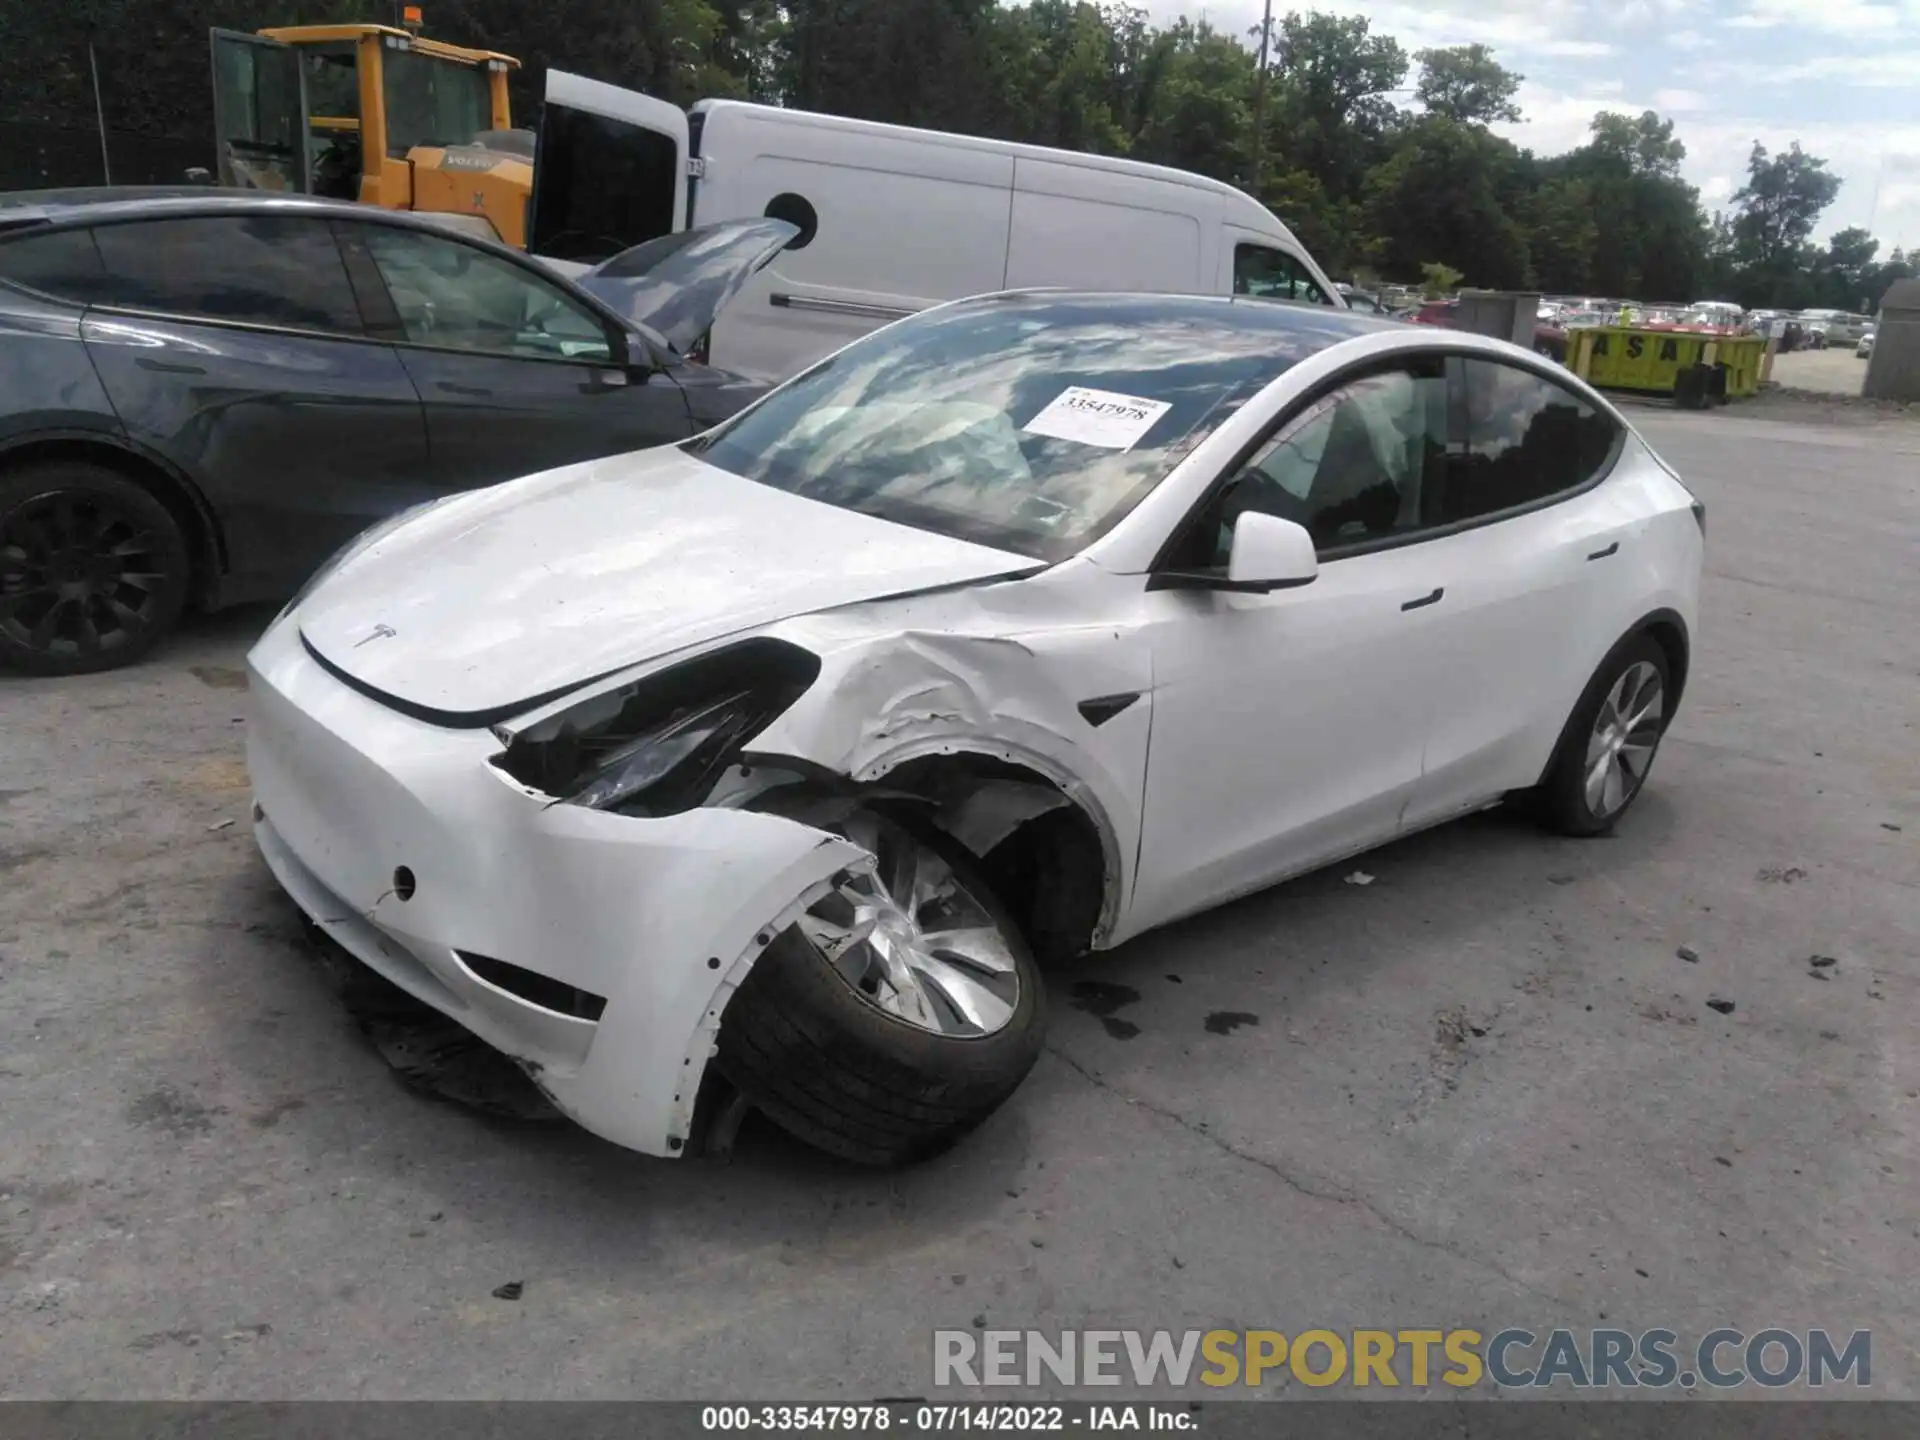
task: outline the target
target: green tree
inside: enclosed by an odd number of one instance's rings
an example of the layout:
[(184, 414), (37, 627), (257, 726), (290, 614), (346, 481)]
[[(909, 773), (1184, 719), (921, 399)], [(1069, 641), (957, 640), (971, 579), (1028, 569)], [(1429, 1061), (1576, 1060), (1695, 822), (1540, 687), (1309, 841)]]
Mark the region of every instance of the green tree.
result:
[(1604, 111), (1594, 118), (1589, 144), (1539, 166), (1542, 184), (1557, 179), (1585, 182), (1595, 227), (1585, 288), (1609, 296), (1681, 302), (1692, 298), (1706, 272), (1707, 231), (1696, 190), (1677, 176), (1686, 148), (1672, 133), (1672, 123), (1649, 111), (1636, 118)]
[(991, 0), (788, 0), (778, 70), (780, 95), (795, 107), (899, 123), (960, 127), (975, 123), (987, 74), (984, 28), (994, 7)]
[(1243, 182), (1248, 169), (1254, 63), (1246, 49), (1203, 22), (1195, 23), (1181, 18), (1164, 33), (1165, 51), (1162, 66), (1134, 152), (1138, 157), (1235, 182)]
[(1592, 123), (1590, 149), (1595, 155), (1622, 165), (1633, 175), (1676, 178), (1686, 154), (1685, 146), (1674, 134), (1674, 123), (1649, 109), (1636, 118), (1615, 112), (1599, 112)]
[(1827, 307), (1857, 311), (1869, 308), (1876, 297), (1868, 294), (1868, 282), (1878, 274), (1874, 261), (1880, 242), (1862, 227), (1847, 227), (1830, 236), (1825, 252), (1816, 262), (1822, 298)]
[[(1386, 278), (1413, 281), (1429, 261), (1453, 266), (1473, 282), (1656, 300), (1725, 297), (1753, 304), (1868, 306), (1914, 267), (1899, 251), (1880, 263), (1874, 237), (1852, 228), (1815, 247), (1810, 238), (1839, 181), (1797, 146), (1777, 156), (1756, 148), (1748, 183), (1727, 215), (1708, 218), (1679, 172), (1687, 154), (1670, 121), (1656, 113), (1596, 115), (1588, 142), (1562, 155), (1535, 157), (1491, 135), (1488, 125), (1513, 118), (1519, 79), (1484, 45), (1421, 50), (1412, 92), (1407, 52), (1363, 18), (1291, 12), (1274, 21), (1259, 133), (1255, 47), (1192, 19), (1156, 24), (1140, 0), (427, 0), (432, 36), (515, 54), (526, 63), (511, 84), (522, 124), (533, 116), (550, 65), (687, 104), (707, 96), (736, 96), (860, 117), (1150, 159), (1242, 185), (1288, 223), (1329, 269), (1376, 266)], [(3, 0), (7, 44), (0, 47), (0, 184), (93, 183), (100, 173), (88, 41), (96, 48), (117, 179), (168, 180), (212, 156), (206, 30), (389, 18), (393, 0)]]
[(1464, 123), (1517, 122), (1524, 117), (1513, 99), (1525, 77), (1498, 64), (1489, 48), (1478, 43), (1418, 51), (1415, 57), (1421, 69), (1415, 96), (1427, 113)]
[(1403, 82), (1408, 68), (1406, 53), (1393, 38), (1373, 33), (1366, 18), (1289, 12), (1279, 23), (1274, 41), (1263, 147), (1279, 166), (1307, 170), (1337, 202), (1359, 199), (1367, 171), (1384, 156), (1388, 134), (1395, 128), (1398, 112), (1389, 97)]
[(1842, 181), (1826, 171), (1826, 161), (1804, 153), (1797, 141), (1788, 150), (1773, 156), (1756, 140), (1750, 154), (1748, 183), (1732, 198), (1736, 209), (1733, 230), (1737, 256), (1744, 265), (1769, 273), (1793, 266), (1822, 214), (1837, 195)]
[(1587, 290), (1599, 232), (1594, 211), (1593, 187), (1586, 179), (1560, 178), (1543, 182), (1530, 196), (1523, 216), (1535, 284), (1550, 294), (1572, 294)]
[(1390, 274), (1412, 274), (1425, 262), (1438, 260), (1459, 270), (1474, 284), (1488, 288), (1516, 288), (1527, 283), (1528, 257), (1525, 237), (1499, 200), (1500, 173), (1517, 159), (1512, 146), (1479, 128), (1441, 117), (1428, 117), (1408, 129), (1389, 159), (1369, 177), (1365, 218), (1377, 239), (1370, 257)]

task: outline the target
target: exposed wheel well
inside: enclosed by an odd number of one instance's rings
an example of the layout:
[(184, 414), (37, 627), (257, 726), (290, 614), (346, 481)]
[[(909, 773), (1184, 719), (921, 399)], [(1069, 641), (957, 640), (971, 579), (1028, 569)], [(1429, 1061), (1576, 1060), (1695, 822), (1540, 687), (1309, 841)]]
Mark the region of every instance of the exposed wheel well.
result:
[(879, 792), (925, 800), (935, 821), (978, 858), (982, 875), (1020, 925), (1036, 958), (1044, 964), (1069, 959), (1087, 950), (1109, 907), (1110, 891), (1118, 882), (1117, 867), (1109, 862), (1099, 825), (1084, 808), (1047, 776), (1025, 766), (977, 753), (928, 756), (902, 765), (877, 783)]
[(78, 460), (108, 468), (152, 493), (175, 518), (187, 540), (193, 567), (188, 591), (195, 605), (211, 604), (224, 563), (224, 545), (210, 508), (187, 481), (159, 464), (116, 445), (79, 435), (29, 441), (0, 452), (0, 473), (42, 463)]
[(1677, 709), (1683, 695), (1688, 672), (1689, 644), (1684, 622), (1671, 612), (1661, 612), (1645, 621), (1631, 633), (1648, 635), (1660, 645), (1668, 661), (1671, 696), (1670, 714)]
[[(1614, 661), (1624, 648), (1644, 635), (1660, 646), (1668, 663), (1671, 703), (1665, 712), (1668, 724), (1678, 708), (1688, 674), (1689, 642), (1685, 622), (1676, 612), (1661, 610), (1645, 617), (1627, 630), (1611, 647), (1586, 683), (1589, 688)], [(1576, 741), (1573, 725), (1590, 690), (1583, 688), (1542, 771), (1539, 783), (1543, 784), (1568, 746)]]

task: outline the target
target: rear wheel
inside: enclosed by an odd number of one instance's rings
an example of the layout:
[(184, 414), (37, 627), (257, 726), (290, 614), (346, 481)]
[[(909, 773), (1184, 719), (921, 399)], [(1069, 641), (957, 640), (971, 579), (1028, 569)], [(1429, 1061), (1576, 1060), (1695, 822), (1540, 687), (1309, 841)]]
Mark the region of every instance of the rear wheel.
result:
[(1044, 1030), (1044, 997), (1038, 970), (1016, 926), (955, 843), (924, 825), (863, 807), (823, 824), (871, 853), (874, 862), (837, 875), (833, 887), (767, 949), (732, 999), (723, 1017), (717, 1060), (721, 1071), (750, 1102), (795, 1137), (845, 1159), (878, 1166), (905, 1163), (942, 1151), (974, 1128), (1013, 1092), (1038, 1058)]
[(28, 467), (0, 477), (0, 663), (41, 674), (64, 675), (109, 669), (136, 660), (174, 625), (187, 598), (190, 562), (186, 540), (170, 510), (144, 488), (112, 470), (82, 461)]
[(1641, 635), (1620, 648), (1594, 678), (1570, 720), (1553, 767), (1540, 788), (1538, 796), (1545, 821), (1564, 834), (1580, 836), (1604, 833), (1626, 812), (1643, 787), (1670, 715), (1671, 669), (1664, 649), (1652, 637)]

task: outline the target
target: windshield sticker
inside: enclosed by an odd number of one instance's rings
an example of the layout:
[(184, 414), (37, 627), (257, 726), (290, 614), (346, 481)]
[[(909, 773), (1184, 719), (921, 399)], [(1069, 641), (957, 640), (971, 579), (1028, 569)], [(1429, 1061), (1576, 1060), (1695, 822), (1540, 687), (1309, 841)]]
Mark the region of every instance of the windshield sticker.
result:
[(1069, 387), (1039, 412), (1023, 428), (1025, 432), (1120, 451), (1130, 450), (1170, 408), (1170, 404), (1087, 387)]

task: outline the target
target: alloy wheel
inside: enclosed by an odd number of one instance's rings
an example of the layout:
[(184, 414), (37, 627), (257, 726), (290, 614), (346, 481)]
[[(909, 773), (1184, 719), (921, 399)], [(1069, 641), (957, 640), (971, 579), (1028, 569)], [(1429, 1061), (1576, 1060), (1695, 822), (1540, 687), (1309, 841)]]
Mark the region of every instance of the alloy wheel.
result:
[(1623, 809), (1645, 779), (1661, 735), (1664, 712), (1664, 686), (1657, 666), (1639, 660), (1625, 670), (1606, 695), (1597, 714), (1586, 754), (1584, 793), (1587, 806), (1597, 819), (1606, 819)]
[(0, 632), (35, 654), (91, 656), (129, 646), (155, 622), (166, 584), (160, 539), (137, 517), (101, 494), (55, 491), (28, 499), (0, 520)]
[(855, 992), (881, 1012), (925, 1031), (955, 1039), (992, 1035), (1008, 1025), (1020, 1003), (1020, 978), (1015, 958), (990, 910), (940, 853), (895, 821), (868, 811), (856, 811), (834, 827), (872, 856), (871, 863), (841, 872), (830, 892), (810, 907), (797, 924), (803, 938)]

